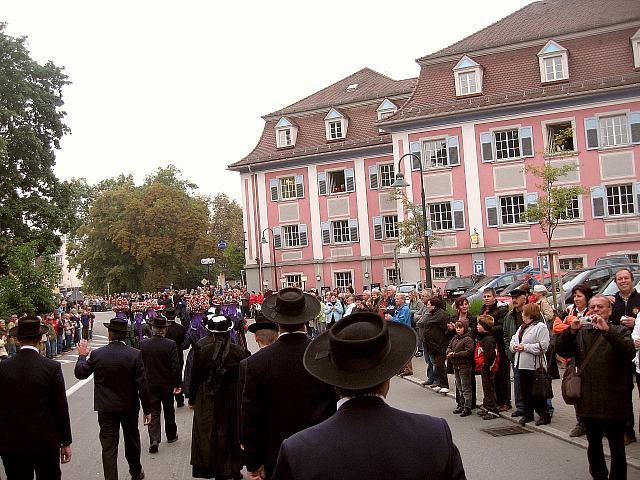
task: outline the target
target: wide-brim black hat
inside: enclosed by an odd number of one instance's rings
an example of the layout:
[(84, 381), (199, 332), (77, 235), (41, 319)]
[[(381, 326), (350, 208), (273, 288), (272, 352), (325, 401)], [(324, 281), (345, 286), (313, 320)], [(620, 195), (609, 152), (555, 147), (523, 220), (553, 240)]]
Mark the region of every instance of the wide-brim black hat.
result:
[(303, 293), (301, 289), (293, 287), (282, 288), (277, 294), (271, 295), (263, 301), (261, 311), (266, 318), (278, 324), (287, 324), (292, 325), (305, 323), (315, 318), (320, 312), (320, 303), (316, 298), (310, 295)]
[(129, 326), (129, 322), (125, 319), (120, 319), (114, 317), (107, 323), (103, 322), (103, 325), (109, 330), (121, 332), (127, 332), (132, 330), (132, 327)]
[(34, 317), (25, 317), (18, 320), (18, 325), (9, 330), (8, 335), (19, 338), (29, 338), (38, 337), (46, 333), (49, 331), (47, 326), (41, 324), (39, 319)]
[(167, 318), (161, 315), (159, 315), (154, 318), (151, 318), (147, 319), (147, 323), (152, 326), (158, 328), (167, 328), (169, 325)]
[(171, 322), (175, 321), (177, 314), (177, 313), (174, 307), (168, 307), (164, 312), (165, 315), (168, 321)]
[(278, 330), (279, 328), (277, 324), (268, 319), (261, 313), (256, 316), (256, 322), (248, 326), (248, 329), (250, 332), (255, 334), (257, 330), (265, 329)]
[(217, 334), (228, 333), (233, 329), (234, 325), (232, 321), (229, 317), (222, 315), (208, 315), (206, 321), (203, 325), (205, 329), (211, 333)]
[(415, 332), (406, 325), (395, 322), (383, 320), (379, 315), (369, 312), (353, 313), (342, 319), (326, 332), (320, 335), (310, 343), (305, 352), (303, 362), (306, 369), (313, 376), (328, 384), (341, 388), (353, 390), (366, 389), (377, 385), (394, 376), (414, 355), (417, 342)]

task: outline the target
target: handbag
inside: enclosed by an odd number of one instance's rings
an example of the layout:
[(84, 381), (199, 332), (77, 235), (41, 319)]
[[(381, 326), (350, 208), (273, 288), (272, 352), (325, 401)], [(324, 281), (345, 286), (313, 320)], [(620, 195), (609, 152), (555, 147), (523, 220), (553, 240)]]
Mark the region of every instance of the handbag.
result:
[(563, 398), (566, 404), (571, 405), (575, 405), (579, 403), (581, 398), (581, 374), (585, 369), (602, 338), (601, 334), (592, 345), (579, 369), (574, 365), (568, 366), (566, 369), (562, 379), (561, 390)]
[(537, 356), (540, 358), (540, 367), (535, 368), (533, 381), (532, 392), (533, 397), (548, 399), (553, 398), (552, 379), (544, 365), (545, 359), (545, 354), (539, 342), (541, 354)]

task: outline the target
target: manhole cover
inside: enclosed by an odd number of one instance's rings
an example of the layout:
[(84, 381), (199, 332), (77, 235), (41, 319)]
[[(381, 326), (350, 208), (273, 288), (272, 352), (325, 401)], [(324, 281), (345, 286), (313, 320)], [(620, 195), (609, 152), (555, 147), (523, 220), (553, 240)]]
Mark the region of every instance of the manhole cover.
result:
[(487, 433), (494, 437), (500, 437), (504, 436), (531, 433), (531, 431), (519, 426), (511, 426), (507, 427), (502, 427), (482, 429), (480, 430)]

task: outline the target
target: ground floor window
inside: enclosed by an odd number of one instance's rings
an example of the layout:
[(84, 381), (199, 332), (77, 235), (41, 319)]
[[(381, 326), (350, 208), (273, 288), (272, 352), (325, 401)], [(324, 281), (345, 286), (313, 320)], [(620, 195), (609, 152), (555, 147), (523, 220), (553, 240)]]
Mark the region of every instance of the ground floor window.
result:
[(353, 284), (352, 276), (351, 272), (334, 272), (335, 280), (335, 287), (343, 291), (346, 287), (354, 285)]
[(433, 279), (443, 279), (457, 276), (456, 275), (456, 266), (440, 266), (438, 267), (432, 267), (432, 275)]
[(288, 287), (297, 287), (301, 288), (302, 286), (301, 274), (288, 274), (286, 275), (285, 286)]
[(559, 266), (560, 270), (564, 270), (567, 271), (576, 269), (580, 269), (584, 268), (584, 261), (583, 257), (570, 257), (566, 258), (559, 258)]
[(510, 261), (504, 262), (504, 271), (506, 272), (511, 271), (520, 270), (530, 265), (530, 262), (525, 260), (526, 261)]
[(386, 284), (389, 285), (393, 284), (397, 284), (398, 280), (398, 270), (395, 268), (387, 268), (385, 270)]

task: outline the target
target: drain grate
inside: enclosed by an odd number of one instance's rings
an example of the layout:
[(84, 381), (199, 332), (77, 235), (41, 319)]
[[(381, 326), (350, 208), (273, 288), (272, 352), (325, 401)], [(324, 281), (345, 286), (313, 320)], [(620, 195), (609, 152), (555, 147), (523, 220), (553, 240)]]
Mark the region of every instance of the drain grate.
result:
[(532, 432), (520, 426), (511, 426), (507, 427), (499, 427), (493, 428), (481, 429), (481, 431), (485, 432), (494, 437), (500, 437), (504, 436), (530, 433)]

